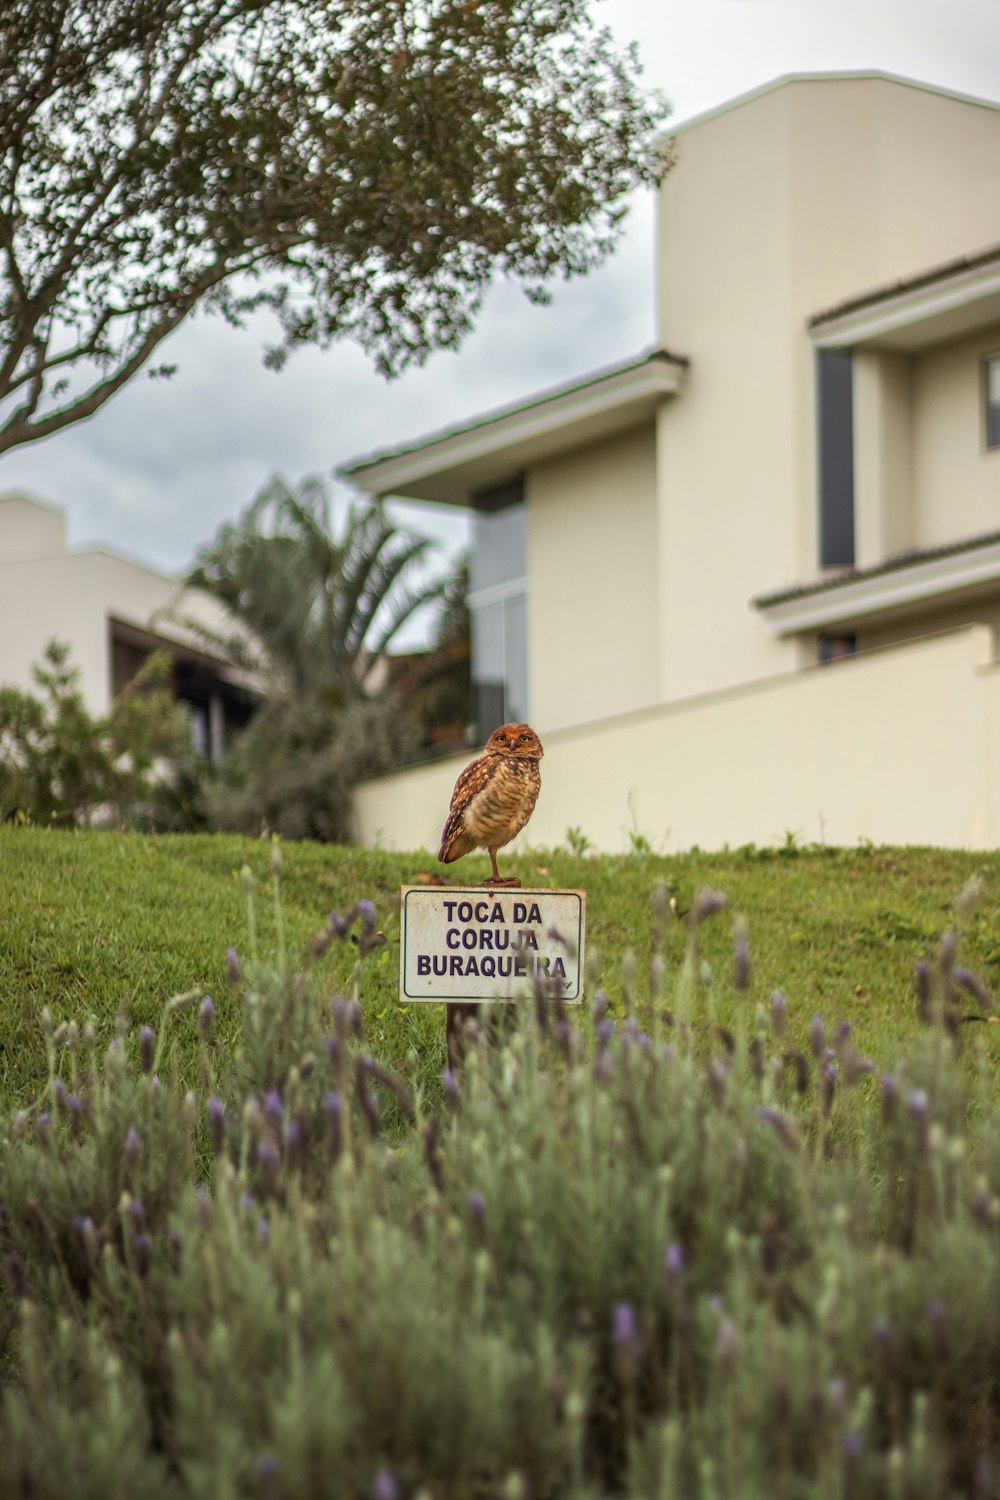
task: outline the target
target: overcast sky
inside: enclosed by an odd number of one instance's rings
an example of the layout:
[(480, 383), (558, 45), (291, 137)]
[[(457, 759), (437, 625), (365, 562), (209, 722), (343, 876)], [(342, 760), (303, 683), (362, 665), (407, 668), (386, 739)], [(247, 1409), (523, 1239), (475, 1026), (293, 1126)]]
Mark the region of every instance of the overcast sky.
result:
[[(267, 326), (240, 332), (209, 316), (194, 316), (163, 349), (179, 371), (170, 382), (136, 379), (92, 420), (0, 458), (0, 493), (19, 488), (66, 509), (71, 545), (100, 542), (167, 572), (182, 570), (221, 521), (233, 517), (276, 472), (293, 483), (309, 473), (328, 474), (347, 460), (415, 438), (639, 352), (654, 341), (652, 210), (647, 194), (636, 200), (622, 245), (608, 265), (584, 280), (554, 286), (551, 306), (534, 308), (510, 285), (492, 289), (476, 330), (459, 352), (437, 353), (424, 368), (387, 384), (353, 346), (299, 353), (276, 375), (260, 364)], [(673, 124), (787, 72), (876, 68), (1000, 101), (1000, 0), (595, 0), (597, 12), (623, 40), (637, 39), (647, 81), (671, 100)], [(462, 542), (462, 526), (438, 524), (437, 507), (409, 507), (405, 518), (454, 547)]]

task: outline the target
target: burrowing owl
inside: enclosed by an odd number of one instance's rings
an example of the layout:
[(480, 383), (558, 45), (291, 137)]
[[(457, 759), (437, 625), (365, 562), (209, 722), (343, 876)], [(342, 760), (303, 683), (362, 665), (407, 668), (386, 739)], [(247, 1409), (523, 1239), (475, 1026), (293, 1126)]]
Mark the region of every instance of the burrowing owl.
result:
[(509, 843), (526, 824), (534, 808), (540, 786), (539, 762), (544, 752), (536, 733), (525, 723), (511, 723), (496, 729), (489, 738), (483, 755), (469, 764), (460, 774), (453, 793), (438, 857), (440, 862), (449, 863), (477, 848), (485, 848), (490, 856), (493, 872), (486, 885), (521, 886), (517, 878), (501, 878), (497, 866), (496, 851)]

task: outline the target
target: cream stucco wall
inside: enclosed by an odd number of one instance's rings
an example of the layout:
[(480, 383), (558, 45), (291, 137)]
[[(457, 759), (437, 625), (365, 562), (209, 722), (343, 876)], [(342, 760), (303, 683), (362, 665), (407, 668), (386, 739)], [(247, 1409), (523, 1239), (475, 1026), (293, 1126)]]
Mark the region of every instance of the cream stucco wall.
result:
[(654, 623), (658, 613), (655, 430), (650, 425), (530, 469), (526, 478), (527, 548), (529, 580), (529, 678), (532, 721), (541, 732), (589, 720), (596, 710), (613, 714), (658, 700), (657, 644)]
[[(801, 840), (848, 845), (858, 840), (993, 849), (1000, 841), (1000, 675), (991, 632), (973, 626), (933, 636), (894, 649), (548, 735), (542, 765), (542, 789), (532, 821), (513, 849), (564, 844), (568, 827), (578, 827), (601, 851), (628, 851), (631, 831), (641, 832), (658, 852), (752, 842), (774, 846), (791, 833)], [(362, 843), (413, 851), (421, 864), (432, 858), (461, 760), (450, 761), (364, 784), (354, 794), (358, 831)], [(450, 869), (453, 878), (478, 880), (489, 867), (484, 859)]]
[(914, 359), (899, 353), (883, 350), (855, 351), (853, 367), (855, 523), (855, 562), (863, 569), (918, 545), (914, 501)]
[(660, 698), (668, 700), (792, 667), (795, 647), (768, 639), (747, 610), (751, 595), (795, 575), (795, 457), (789, 408), (794, 396), (794, 344), (787, 317), (790, 232), (790, 151), (783, 89), (755, 101), (750, 127), (739, 119), (744, 110), (718, 116), (680, 134), (677, 163), (661, 188), (658, 250), (660, 339), (666, 347), (691, 356), (691, 366), (680, 398), (662, 407), (658, 429), (658, 481), (661, 599), (659, 626)]
[(65, 550), (66, 521), (62, 511), (36, 500), (12, 492), (0, 495), (0, 557), (10, 559), (22, 556), (41, 556), (52, 555)]
[[(661, 188), (659, 216), (659, 338), (669, 348), (691, 354), (687, 388), (659, 417), (661, 695), (665, 700), (785, 671), (808, 654), (807, 644), (773, 640), (747, 611), (750, 598), (817, 573), (815, 375), (807, 319), (833, 304), (1000, 240), (1000, 110), (875, 76), (794, 80), (692, 123), (679, 133), (678, 163)], [(890, 370), (879, 399), (873, 399), (873, 365), (856, 371), (860, 397), (855, 508), (860, 563), (910, 544), (905, 479), (895, 462), (906, 445), (906, 367)], [(927, 493), (933, 463), (915, 448), (913, 464)], [(955, 536), (947, 500), (937, 499), (936, 524)], [(924, 398), (914, 390), (914, 432), (924, 419)], [(876, 433), (889, 445), (879, 456), (872, 445)], [(894, 472), (888, 491), (879, 481)]]
[(80, 687), (90, 711), (100, 716), (109, 709), (112, 689), (109, 621), (113, 618), (180, 642), (188, 638), (182, 627), (156, 615), (171, 608), (211, 629), (222, 629), (227, 617), (211, 596), (192, 590), (183, 591), (176, 580), (101, 550), (63, 551), (64, 534), (61, 514), (27, 501), (0, 500), (0, 683), (33, 690), (32, 665), (38, 661), (46, 644), (54, 638), (71, 645), (71, 663), (80, 669)]
[(929, 547), (1000, 530), (1000, 450), (987, 451), (984, 446), (982, 378), (982, 357), (1000, 351), (1000, 325), (977, 335), (913, 361), (913, 484), (914, 538), (916, 545)]

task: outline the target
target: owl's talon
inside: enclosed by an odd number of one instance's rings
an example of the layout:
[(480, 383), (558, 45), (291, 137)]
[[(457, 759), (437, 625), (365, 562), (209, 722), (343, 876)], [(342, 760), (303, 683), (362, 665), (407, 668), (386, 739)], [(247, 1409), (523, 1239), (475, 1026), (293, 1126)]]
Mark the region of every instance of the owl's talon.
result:
[(515, 888), (521, 888), (522, 882), (518, 877), (501, 877), (488, 877), (482, 882), (483, 886), (494, 888), (500, 887)]

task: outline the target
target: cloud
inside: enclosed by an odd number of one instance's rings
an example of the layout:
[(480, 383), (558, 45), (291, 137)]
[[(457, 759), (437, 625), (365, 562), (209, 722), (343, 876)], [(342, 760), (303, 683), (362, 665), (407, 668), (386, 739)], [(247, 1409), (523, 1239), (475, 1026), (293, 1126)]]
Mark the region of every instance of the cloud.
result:
[[(310, 472), (329, 476), (337, 465), (372, 451), (405, 443), (637, 353), (655, 341), (652, 201), (637, 194), (624, 239), (612, 261), (586, 279), (552, 286), (551, 306), (532, 306), (515, 287), (500, 283), (489, 294), (477, 327), (459, 353), (440, 352), (423, 368), (389, 384), (378, 377), (362, 352), (345, 343), (328, 352), (302, 350), (278, 375), (262, 368), (260, 351), (272, 332), (265, 318), (239, 333), (217, 318), (196, 315), (173, 336), (164, 354), (180, 368), (171, 381), (137, 379), (93, 419), (0, 461), (0, 488), (22, 487), (67, 508), (71, 543), (99, 539), (168, 570), (181, 570), (222, 521), (235, 517), (275, 472), (294, 483)], [(673, 99), (676, 117), (688, 116), (788, 71), (878, 67), (1000, 99), (1000, 5), (990, 0), (848, 0), (743, 0), (602, 0), (595, 13), (623, 38), (638, 38), (648, 81)], [(408, 513), (418, 527), (439, 536), (452, 550), (465, 542), (465, 524), (445, 508), (424, 507)]]

